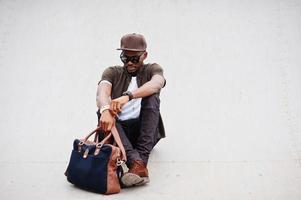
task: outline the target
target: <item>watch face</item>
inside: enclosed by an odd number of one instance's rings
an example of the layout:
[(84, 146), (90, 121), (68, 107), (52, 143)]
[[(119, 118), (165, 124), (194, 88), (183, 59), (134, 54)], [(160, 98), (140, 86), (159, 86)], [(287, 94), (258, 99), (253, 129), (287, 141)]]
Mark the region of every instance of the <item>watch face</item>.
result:
[(131, 100), (133, 97), (132, 93), (129, 91), (127, 91), (123, 93), (123, 96), (129, 96), (129, 100)]

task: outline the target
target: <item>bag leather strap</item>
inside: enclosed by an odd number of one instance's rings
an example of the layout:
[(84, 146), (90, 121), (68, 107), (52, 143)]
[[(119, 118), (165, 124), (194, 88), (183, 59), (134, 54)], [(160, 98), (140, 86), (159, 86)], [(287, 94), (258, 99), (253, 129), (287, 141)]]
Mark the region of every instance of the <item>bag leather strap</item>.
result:
[(114, 139), (117, 144), (118, 147), (120, 148), (122, 156), (122, 160), (127, 161), (126, 153), (124, 147), (120, 138), (120, 136), (117, 129), (115, 125), (114, 125), (111, 130), (112, 136), (113, 134)]

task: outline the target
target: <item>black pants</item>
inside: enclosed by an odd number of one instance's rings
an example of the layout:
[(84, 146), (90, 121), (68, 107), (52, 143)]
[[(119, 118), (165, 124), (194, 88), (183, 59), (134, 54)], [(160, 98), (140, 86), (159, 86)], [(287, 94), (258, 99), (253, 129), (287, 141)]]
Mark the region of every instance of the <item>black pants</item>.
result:
[[(159, 111), (160, 105), (160, 100), (158, 94), (153, 94), (153, 95), (143, 98), (141, 102), (141, 109), (139, 118), (122, 121), (118, 120), (116, 122), (116, 127), (119, 133), (127, 155), (128, 163), (129, 164), (134, 160), (143, 160), (145, 164), (147, 164), (149, 157), (151, 151), (158, 141), (158, 129), (160, 110)], [(101, 115), (98, 112), (98, 121)]]

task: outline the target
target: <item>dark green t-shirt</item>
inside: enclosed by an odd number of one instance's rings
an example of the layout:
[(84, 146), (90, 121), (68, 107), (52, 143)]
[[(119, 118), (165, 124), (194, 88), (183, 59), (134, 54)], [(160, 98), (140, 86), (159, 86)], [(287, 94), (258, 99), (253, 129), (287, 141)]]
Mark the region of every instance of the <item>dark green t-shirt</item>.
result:
[[(131, 76), (123, 66), (111, 66), (113, 67), (109, 67), (103, 72), (102, 77), (99, 83), (104, 80), (109, 81), (112, 85), (112, 99), (119, 98), (122, 94), (122, 93), (126, 91), (131, 81), (132, 76)], [(163, 76), (163, 70), (161, 66), (155, 63), (151, 64), (145, 64), (140, 67), (137, 73), (137, 83), (138, 87), (142, 86), (145, 83), (151, 80), (152, 76), (157, 74)]]
[[(128, 73), (126, 69), (122, 66), (112, 66), (107, 68), (106, 68), (102, 75), (102, 77), (98, 84), (102, 81), (108, 81), (112, 84), (112, 88), (111, 97), (113, 99), (117, 98), (121, 96), (123, 92), (127, 91), (127, 90), (132, 78), (132, 75)], [(162, 67), (156, 63), (151, 63), (153, 64), (148, 63), (150, 64), (145, 64), (140, 67), (137, 73), (137, 83), (138, 87), (140, 87), (145, 83), (151, 80), (152, 76), (156, 75), (156, 74), (160, 75), (164, 77)], [(160, 113), (160, 115), (158, 129), (158, 138), (164, 138), (165, 136), (165, 132), (162, 118)], [(166, 81), (165, 80), (164, 87), (166, 83)]]

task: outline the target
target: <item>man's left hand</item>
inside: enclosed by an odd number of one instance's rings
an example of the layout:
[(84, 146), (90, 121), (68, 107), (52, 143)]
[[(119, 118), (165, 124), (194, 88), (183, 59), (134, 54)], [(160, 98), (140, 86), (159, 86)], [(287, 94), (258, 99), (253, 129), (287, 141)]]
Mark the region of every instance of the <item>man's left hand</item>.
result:
[(122, 96), (118, 98), (112, 100), (110, 106), (110, 112), (114, 115), (116, 115), (122, 111), (122, 109), (121, 109), (129, 100), (129, 96)]

